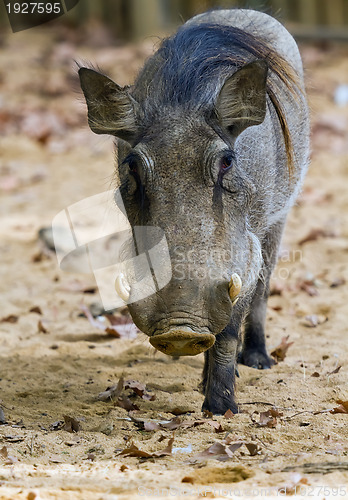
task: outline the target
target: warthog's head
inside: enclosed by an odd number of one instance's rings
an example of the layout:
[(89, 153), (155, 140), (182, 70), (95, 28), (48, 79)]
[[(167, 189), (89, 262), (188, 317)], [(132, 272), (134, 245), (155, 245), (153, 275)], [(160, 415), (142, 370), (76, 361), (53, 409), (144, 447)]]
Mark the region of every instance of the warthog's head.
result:
[[(210, 86), (210, 103), (207, 97), (191, 102), (189, 96), (170, 95), (173, 86), (158, 80), (156, 89), (151, 81), (152, 75), (158, 71), (156, 60), (150, 61), (133, 88), (122, 88), (105, 76), (91, 69), (79, 68), (81, 84), (87, 103), (90, 128), (96, 133), (112, 134), (118, 138), (118, 167), (121, 195), (131, 226), (155, 226), (163, 229), (169, 248), (172, 276), (169, 283), (155, 293), (128, 306), (137, 326), (150, 337), (151, 344), (159, 350), (170, 355), (195, 355), (208, 349), (214, 344), (215, 338), (229, 323), (234, 305), (239, 297), (238, 308), (257, 280), (262, 261), (259, 241), (249, 229), (249, 217), (250, 207), (257, 188), (243, 171), (235, 157), (234, 144), (239, 135), (250, 126), (262, 123), (265, 117), (267, 64), (260, 60), (254, 61), (215, 81), (215, 90)], [(118, 277), (118, 291), (127, 299), (132, 290), (126, 279)], [(209, 92), (201, 86), (202, 94)]]

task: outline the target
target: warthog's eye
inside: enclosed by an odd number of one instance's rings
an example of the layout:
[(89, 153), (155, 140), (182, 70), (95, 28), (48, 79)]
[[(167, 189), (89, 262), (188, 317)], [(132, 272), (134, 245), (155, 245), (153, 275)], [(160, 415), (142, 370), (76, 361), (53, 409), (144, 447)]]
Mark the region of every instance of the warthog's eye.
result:
[(131, 192), (135, 192), (141, 185), (140, 170), (141, 172), (140, 164), (141, 160), (135, 153), (130, 153), (123, 162), (123, 166), (127, 167), (130, 175), (129, 180), (129, 188)]
[(233, 153), (231, 152), (229, 152), (222, 157), (220, 167), (220, 172), (223, 174), (232, 168), (235, 158)]
[(132, 174), (138, 174), (138, 163), (135, 158), (130, 158), (128, 162), (129, 169)]
[[(211, 171), (213, 178), (213, 183), (224, 191), (231, 193), (235, 193), (236, 189), (235, 168), (237, 167), (236, 156), (232, 149), (226, 149), (224, 150), (220, 150), (217, 157), (215, 157), (214, 167)], [(230, 175), (226, 175), (229, 173), (230, 171)]]

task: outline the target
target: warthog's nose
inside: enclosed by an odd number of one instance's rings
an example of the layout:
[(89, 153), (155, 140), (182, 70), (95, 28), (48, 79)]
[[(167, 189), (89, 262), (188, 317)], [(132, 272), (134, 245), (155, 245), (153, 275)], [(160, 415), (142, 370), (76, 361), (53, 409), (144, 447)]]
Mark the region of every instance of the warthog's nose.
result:
[(183, 327), (173, 329), (166, 333), (157, 335), (150, 338), (150, 344), (158, 350), (168, 355), (175, 356), (181, 356), (196, 355), (209, 349), (215, 343), (215, 335), (208, 333), (196, 333), (192, 330), (188, 328)]

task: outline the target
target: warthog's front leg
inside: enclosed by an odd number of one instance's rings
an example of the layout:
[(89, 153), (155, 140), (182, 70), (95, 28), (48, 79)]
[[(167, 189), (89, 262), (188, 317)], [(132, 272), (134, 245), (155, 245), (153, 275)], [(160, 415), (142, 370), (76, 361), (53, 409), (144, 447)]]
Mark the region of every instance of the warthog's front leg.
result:
[(237, 352), (239, 333), (242, 320), (242, 315), (239, 311), (233, 318), (230, 323), (222, 332), (217, 335), (215, 344), (209, 350), (205, 352), (205, 360), (202, 385), (205, 399), (201, 410), (208, 410), (215, 414), (223, 414), (229, 409), (234, 413), (238, 413), (238, 407), (234, 398), (234, 393), (235, 377), (237, 366)]
[(268, 292), (268, 287), (269, 277), (267, 283), (261, 280), (259, 280), (252, 303), (251, 308), (246, 320), (242, 350), (239, 355), (238, 361), (244, 365), (259, 369), (266, 369), (271, 367), (275, 363), (267, 354), (265, 338), (265, 322), (267, 306)]
[(272, 227), (264, 239), (262, 247), (263, 257), (264, 263), (262, 271), (262, 275), (258, 281), (251, 304), (250, 309), (245, 322), (245, 327), (242, 350), (239, 356), (239, 362), (251, 367), (261, 369), (268, 369), (275, 363), (267, 354), (265, 338), (265, 323), (267, 308), (267, 302), (269, 294), (269, 286), (271, 275), (277, 261), (279, 247), (284, 225), (284, 220)]

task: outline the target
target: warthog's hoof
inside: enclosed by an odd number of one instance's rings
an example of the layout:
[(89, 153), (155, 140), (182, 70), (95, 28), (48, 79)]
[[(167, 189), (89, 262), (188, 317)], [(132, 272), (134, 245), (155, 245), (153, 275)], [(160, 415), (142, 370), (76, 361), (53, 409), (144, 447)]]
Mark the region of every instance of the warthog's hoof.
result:
[(238, 357), (238, 362), (247, 366), (257, 369), (270, 369), (272, 365), (276, 362), (268, 355), (266, 351), (260, 350), (243, 350)]
[(206, 410), (211, 412), (215, 415), (225, 415), (226, 411), (231, 410), (234, 414), (238, 414), (238, 406), (232, 397), (228, 399), (223, 397), (218, 398), (216, 395), (208, 398), (207, 395), (204, 401), (201, 410), (204, 411)]

